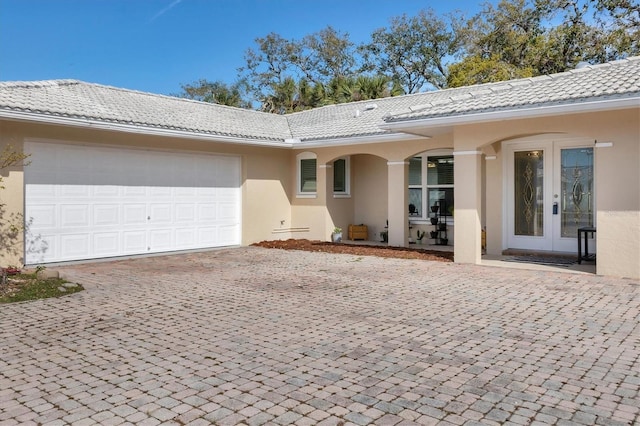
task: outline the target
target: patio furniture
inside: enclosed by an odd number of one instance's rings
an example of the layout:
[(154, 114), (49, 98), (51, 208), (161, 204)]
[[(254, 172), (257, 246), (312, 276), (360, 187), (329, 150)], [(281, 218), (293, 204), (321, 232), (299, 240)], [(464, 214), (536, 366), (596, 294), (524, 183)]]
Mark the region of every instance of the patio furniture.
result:
[(348, 228), (348, 235), (350, 240), (368, 240), (368, 226), (363, 224), (359, 225), (354, 225), (350, 224)]
[(588, 240), (589, 234), (593, 238), (596, 231), (596, 227), (583, 227), (578, 229), (578, 264), (581, 264), (582, 260), (595, 260), (597, 254), (589, 254), (588, 249)]

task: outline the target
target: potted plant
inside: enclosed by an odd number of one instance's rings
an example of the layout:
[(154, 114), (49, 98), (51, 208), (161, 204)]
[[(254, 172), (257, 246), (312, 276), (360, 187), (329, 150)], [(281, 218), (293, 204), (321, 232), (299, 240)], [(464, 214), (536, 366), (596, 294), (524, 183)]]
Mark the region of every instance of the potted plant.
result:
[(418, 244), (422, 244), (423, 239), (426, 233), (426, 231), (423, 231), (417, 230), (417, 240)]
[(431, 216), (430, 221), (432, 225), (436, 225), (438, 222), (438, 218), (436, 217), (432, 217)]
[(336, 226), (333, 231), (332, 236), (332, 241), (335, 243), (340, 243), (342, 240), (342, 230), (341, 228)]
[(380, 236), (383, 242), (387, 243), (388, 241), (388, 231), (386, 230), (380, 232)]
[(430, 236), (432, 239), (436, 239), (438, 236), (438, 232), (436, 231), (432, 231), (430, 232)]

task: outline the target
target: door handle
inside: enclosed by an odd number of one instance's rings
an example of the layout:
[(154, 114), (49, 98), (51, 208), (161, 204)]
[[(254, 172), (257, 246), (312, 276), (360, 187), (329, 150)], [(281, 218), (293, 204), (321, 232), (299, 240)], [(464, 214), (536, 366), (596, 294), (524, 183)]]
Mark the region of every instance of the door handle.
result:
[(554, 202), (553, 205), (553, 215), (557, 215), (558, 213), (558, 202)]

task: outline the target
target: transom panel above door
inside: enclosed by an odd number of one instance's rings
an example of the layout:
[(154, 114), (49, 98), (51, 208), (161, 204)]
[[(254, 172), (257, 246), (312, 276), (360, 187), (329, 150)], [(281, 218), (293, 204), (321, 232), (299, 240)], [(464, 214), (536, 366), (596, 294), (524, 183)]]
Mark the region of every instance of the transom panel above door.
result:
[(76, 145), (32, 141), (25, 143), (25, 152), (31, 155), (31, 164), (25, 168), (25, 204), (26, 244), (25, 263), (30, 264), (99, 258), (127, 255), (237, 245), (241, 242), (240, 158), (233, 156), (165, 152), (109, 147)]

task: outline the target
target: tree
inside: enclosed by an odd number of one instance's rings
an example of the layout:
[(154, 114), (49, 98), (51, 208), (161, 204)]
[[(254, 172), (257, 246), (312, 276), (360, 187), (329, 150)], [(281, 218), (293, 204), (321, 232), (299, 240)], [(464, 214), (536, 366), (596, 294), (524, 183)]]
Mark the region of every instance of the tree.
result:
[(486, 58), (476, 55), (465, 57), (462, 61), (450, 65), (447, 81), (448, 87), (457, 87), (466, 86), (484, 83), (496, 82), (520, 78), (532, 77), (534, 71), (531, 67), (519, 68), (503, 61), (496, 55)]
[(611, 58), (634, 55), (640, 54), (640, 3), (632, 0), (596, 0), (595, 9), (599, 12), (606, 14), (594, 16), (608, 36), (608, 54), (607, 59)]
[(341, 33), (329, 26), (319, 32), (306, 36), (301, 40), (287, 40), (275, 33), (270, 33), (265, 37), (256, 39), (257, 48), (249, 48), (245, 53), (245, 65), (238, 70), (241, 77), (247, 81), (255, 99), (264, 105), (260, 109), (267, 110), (272, 110), (277, 103), (291, 94), (291, 79), (298, 81), (306, 80), (310, 85), (326, 85), (333, 79), (338, 78), (349, 77), (355, 74), (355, 65), (357, 61), (354, 45), (349, 39), (349, 34)]
[(244, 94), (246, 90), (244, 82), (240, 82), (230, 85), (230, 86), (220, 81), (212, 82), (202, 79), (191, 84), (181, 84), (182, 90), (177, 96), (189, 99), (229, 106), (244, 108), (251, 108), (250, 102), (244, 99)]
[[(513, 78), (555, 73), (573, 69), (580, 62), (598, 63), (638, 53), (638, 42), (628, 34), (637, 34), (638, 28), (633, 26), (639, 11), (640, 7), (628, 0), (598, 0), (594, 9), (594, 1), (584, 0), (502, 0), (496, 6), (487, 3), (481, 12), (470, 20), (462, 32), (465, 43), (465, 55), (461, 61), (450, 66), (448, 83), (452, 86), (495, 81), (505, 78)], [(618, 24), (612, 25), (616, 16), (620, 16)], [(602, 11), (607, 11), (612, 16), (606, 16)], [(589, 18), (592, 11), (594, 20)]]
[(401, 83), (406, 93), (414, 93), (425, 88), (433, 88), (440, 89), (446, 87), (448, 61), (459, 52), (461, 45), (458, 29), (462, 22), (461, 17), (457, 14), (453, 14), (444, 19), (437, 16), (432, 9), (426, 9), (421, 11), (415, 16), (402, 15), (391, 19), (390, 27), (378, 29), (371, 35), (372, 41), (360, 48), (365, 57), (365, 70), (374, 70), (381, 74), (389, 75), (393, 79)]

